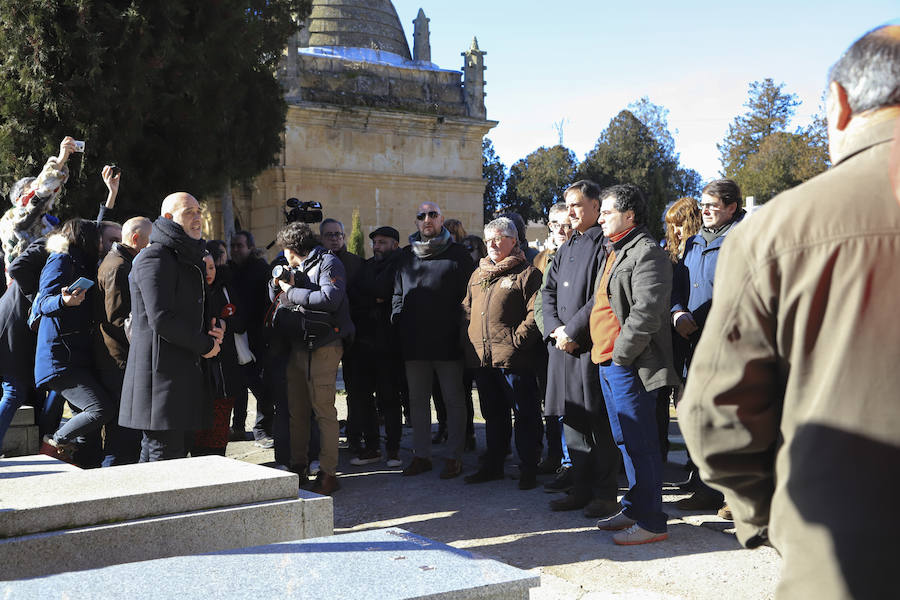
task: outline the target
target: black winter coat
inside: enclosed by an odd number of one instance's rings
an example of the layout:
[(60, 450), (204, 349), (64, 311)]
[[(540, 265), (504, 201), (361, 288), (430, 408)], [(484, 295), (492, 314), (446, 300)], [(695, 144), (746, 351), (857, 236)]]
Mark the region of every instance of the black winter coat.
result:
[(252, 255), (244, 264), (239, 266), (235, 262), (230, 262), (229, 266), (232, 273), (232, 279), (230, 288), (234, 290), (237, 296), (235, 303), (241, 306), (250, 348), (259, 361), (266, 355), (267, 336), (264, 329), (266, 313), (270, 305), (268, 290), (268, 284), (271, 278), (271, 268), (265, 260)]
[(461, 343), (462, 313), (461, 303), (466, 294), (469, 279), (475, 267), (469, 252), (459, 243), (451, 242), (443, 252), (427, 259), (419, 258), (410, 246), (404, 247), (399, 261), (392, 301), (392, 322), (397, 328), (402, 353), (405, 360), (458, 360), (463, 358), (463, 347)]
[(392, 307), (392, 298), (397, 267), (401, 256), (401, 250), (397, 249), (388, 254), (383, 260), (367, 259), (351, 287), (349, 294), (352, 300), (351, 307), (351, 315), (356, 327), (356, 336), (354, 347), (363, 352), (384, 352), (394, 354), (398, 353), (396, 338), (390, 323)]
[[(595, 413), (605, 409), (597, 367), (591, 360), (590, 351), (592, 345), (589, 327), (589, 317), (592, 309), (598, 271), (605, 262), (604, 237), (600, 225), (595, 225), (583, 234), (575, 234), (559, 249), (549, 269), (542, 293), (542, 312), (545, 336), (549, 348), (548, 379), (545, 401), (545, 415), (566, 415), (577, 420), (583, 416), (585, 410)], [(566, 333), (577, 342), (579, 347), (573, 354), (557, 349), (549, 334), (561, 325), (565, 326)]]
[[(246, 387), (246, 383), (239, 365), (234, 337), (237, 334), (246, 332), (245, 311), (236, 292), (230, 284), (231, 276), (230, 269), (226, 266), (217, 267), (216, 278), (208, 289), (206, 315), (205, 321), (209, 322), (213, 317), (224, 321), (226, 326), (225, 333), (219, 354), (215, 357), (206, 360), (210, 363), (216, 363), (221, 366), (220, 376), (222, 380), (218, 383), (222, 388), (213, 396), (234, 398), (242, 387)], [(233, 315), (226, 316), (226, 307), (230, 304), (233, 310)]]
[(40, 238), (28, 246), (7, 268), (13, 282), (0, 300), (0, 376), (15, 377), (22, 385), (33, 386), (34, 364), (37, 337), (27, 323), (34, 296), (38, 290), (40, 275), (48, 256), (46, 248), (46, 238)]
[(132, 306), (132, 336), (120, 406), (119, 425), (140, 430), (196, 430), (202, 427), (207, 409), (211, 407), (200, 365), (201, 355), (208, 353), (214, 346), (213, 338), (207, 334), (211, 323), (204, 322), (205, 280), (202, 258), (203, 242), (189, 237), (178, 224), (161, 217), (154, 223), (150, 243), (134, 260), (130, 277), (130, 287)]

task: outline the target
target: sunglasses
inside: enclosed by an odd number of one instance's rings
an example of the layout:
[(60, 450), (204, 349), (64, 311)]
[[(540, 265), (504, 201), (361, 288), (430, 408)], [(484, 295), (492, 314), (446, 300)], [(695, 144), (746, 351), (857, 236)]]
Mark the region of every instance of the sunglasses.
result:
[(415, 216), (418, 221), (423, 221), (427, 217), (432, 219), (436, 219), (441, 214), (436, 211), (430, 211), (426, 212), (420, 213)]

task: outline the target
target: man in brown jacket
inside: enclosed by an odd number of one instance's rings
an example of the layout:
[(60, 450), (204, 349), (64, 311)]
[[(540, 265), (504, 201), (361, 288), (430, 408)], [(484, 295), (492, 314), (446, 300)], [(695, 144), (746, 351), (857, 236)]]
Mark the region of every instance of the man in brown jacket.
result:
[[(134, 256), (148, 244), (152, 223), (146, 217), (135, 217), (130, 219), (121, 227), (122, 241), (114, 243), (100, 264), (97, 279), (102, 305), (99, 309), (99, 340), (95, 347), (101, 383), (113, 398), (119, 399), (121, 394), (129, 347), (125, 331), (125, 321), (129, 318), (131, 311), (130, 293), (128, 280)], [(106, 430), (103, 466), (134, 463), (138, 461), (140, 450), (140, 432), (119, 426), (115, 415), (105, 426)]]
[(732, 509), (739, 540), (749, 548), (770, 542), (785, 558), (778, 598), (878, 598), (891, 596), (896, 584), (900, 520), (894, 515), (900, 459), (900, 391), (898, 295), (900, 288), (900, 209), (892, 193), (888, 167), (893, 128), (900, 111), (900, 25), (874, 29), (851, 46), (830, 71), (827, 107), (831, 169), (770, 201), (727, 239), (719, 261), (712, 308), (693, 361), (679, 414), (685, 440), (704, 480), (723, 491)]

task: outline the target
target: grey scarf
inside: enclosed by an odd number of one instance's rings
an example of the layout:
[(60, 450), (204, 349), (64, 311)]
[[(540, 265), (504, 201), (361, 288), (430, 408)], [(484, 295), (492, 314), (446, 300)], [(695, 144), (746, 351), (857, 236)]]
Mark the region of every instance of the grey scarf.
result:
[(437, 237), (426, 240), (422, 240), (420, 231), (409, 236), (409, 240), (413, 251), (419, 259), (429, 259), (439, 255), (445, 251), (453, 241), (447, 228), (442, 228), (441, 232)]

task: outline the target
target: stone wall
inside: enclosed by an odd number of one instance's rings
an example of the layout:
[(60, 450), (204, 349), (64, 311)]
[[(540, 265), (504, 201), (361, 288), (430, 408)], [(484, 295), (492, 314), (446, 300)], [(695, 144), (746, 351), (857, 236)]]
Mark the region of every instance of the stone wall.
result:
[(464, 98), (460, 71), (409, 68), (392, 65), (353, 61), (339, 58), (301, 53), (299, 57), (299, 86), (301, 100), (344, 106), (368, 107), (428, 114), (454, 116), (467, 116), (467, 110)]
[[(247, 191), (234, 190), (234, 212), (242, 226), (252, 231), (259, 247), (268, 244), (282, 225), (284, 201), (289, 197), (322, 202), (325, 216), (342, 220), (349, 234), (353, 210), (358, 207), (365, 236), (379, 226), (391, 225), (400, 231), (403, 244), (407, 235), (415, 230), (414, 213), (423, 201), (437, 202), (447, 218), (458, 218), (468, 231), (480, 235), (483, 224), (482, 138), (496, 122), (461, 117), (421, 115), (356, 107), (340, 107), (302, 102), (289, 106), (285, 134), (285, 148), (280, 165), (261, 174)], [(217, 199), (207, 201), (210, 235), (222, 236), (221, 212)]]

